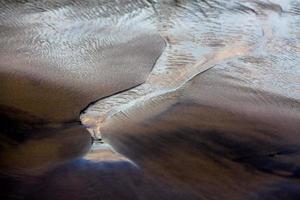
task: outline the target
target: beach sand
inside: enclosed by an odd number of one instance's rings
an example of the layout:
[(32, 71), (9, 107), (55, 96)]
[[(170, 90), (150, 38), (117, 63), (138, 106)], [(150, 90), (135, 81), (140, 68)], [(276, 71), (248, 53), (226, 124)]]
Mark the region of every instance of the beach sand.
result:
[[(239, 0), (175, 1), (87, 1), (68, 0), (63, 1), (16, 1), (0, 2), (0, 70), (1, 84), (0, 111), (1, 115), (0, 156), (0, 178), (1, 198), (6, 199), (154, 199), (245, 199), (296, 200), (300, 198), (300, 133), (300, 84), (299, 80), (300, 46), (300, 17), (298, 0), (244, 1)], [(101, 137), (105, 143), (93, 142), (87, 128), (94, 137)]]

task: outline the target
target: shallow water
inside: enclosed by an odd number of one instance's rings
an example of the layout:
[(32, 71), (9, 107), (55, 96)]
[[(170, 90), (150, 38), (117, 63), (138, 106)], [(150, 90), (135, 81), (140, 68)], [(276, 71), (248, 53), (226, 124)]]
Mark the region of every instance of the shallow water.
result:
[[(0, 1), (0, 59), (1, 91), (4, 95), (0, 98), (1, 110), (1, 187), (6, 191), (1, 194), (5, 199), (231, 199), (300, 199), (300, 153), (300, 78), (300, 2), (296, 0), (248, 1), (241, 0), (223, 1), (170, 0), (154, 1), (84, 1), (66, 0), (62, 1)], [(111, 146), (96, 144), (92, 145), (87, 131), (79, 123), (79, 114), (82, 110), (81, 120), (95, 137), (100, 137)]]

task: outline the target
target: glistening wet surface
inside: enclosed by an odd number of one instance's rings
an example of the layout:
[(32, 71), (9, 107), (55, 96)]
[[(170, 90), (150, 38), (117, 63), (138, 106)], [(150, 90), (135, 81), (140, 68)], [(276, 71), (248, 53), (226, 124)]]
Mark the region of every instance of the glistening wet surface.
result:
[[(1, 186), (3, 199), (229, 199), (300, 199), (300, 132), (300, 67), (300, 2), (296, 0), (247, 1), (243, 0), (221, 1), (216, 0), (108, 1), (86, 1), (67, 0), (63, 1), (0, 1), (0, 58), (1, 90), (3, 94), (0, 99), (1, 111)], [(80, 110), (82, 122), (98, 137), (100, 132), (105, 144), (92, 144), (89, 134), (79, 121)]]

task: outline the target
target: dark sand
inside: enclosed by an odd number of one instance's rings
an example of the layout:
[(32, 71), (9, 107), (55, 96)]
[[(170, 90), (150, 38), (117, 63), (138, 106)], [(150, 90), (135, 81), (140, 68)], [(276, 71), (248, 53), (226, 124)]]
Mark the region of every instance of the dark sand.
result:
[[(0, 177), (1, 199), (106, 199), (137, 199), (142, 200), (189, 199), (245, 199), (300, 200), (300, 95), (299, 69), (300, 57), (300, 16), (298, 0), (244, 1), (209, 0), (205, 1), (138, 1), (93, 1), (85, 2), (77, 0), (55, 1), (42, 2), (35, 1), (0, 1), (0, 75), (1, 79), (0, 116)], [(109, 108), (123, 108), (104, 124), (101, 130), (104, 140), (122, 155), (118, 154), (106, 146), (93, 145), (90, 152), (91, 137), (79, 121), (79, 113), (98, 98)], [(202, 58), (205, 66), (211, 69), (194, 77), (203, 65)], [(154, 94), (149, 98), (143, 98), (146, 94)], [(119, 93), (118, 99), (113, 99), (115, 93)], [(139, 100), (131, 105), (132, 99)], [(181, 82), (186, 83), (177, 89)]]
[[(50, 128), (61, 125), (61, 123), (72, 124), (79, 124), (79, 113), (94, 101), (140, 84), (144, 82), (164, 47), (165, 43), (161, 36), (148, 29), (143, 29), (139, 26), (131, 27), (124, 25), (120, 27), (110, 18), (94, 22), (91, 18), (89, 23), (85, 22), (86, 13), (91, 11), (94, 2), (81, 9), (85, 12), (74, 15), (60, 10), (67, 6), (72, 10), (78, 9), (81, 5), (68, 5), (72, 2), (48, 2), (42, 5), (38, 2), (1, 1), (0, 6), (0, 77), (1, 81), (0, 90), (2, 94), (0, 98), (1, 128), (1, 135), (9, 138), (20, 139), (29, 138), (33, 135), (38, 135), (36, 129)], [(42, 6), (46, 11), (36, 10)], [(113, 12), (109, 10), (105, 13)]]
[[(198, 199), (298, 199), (300, 188), (299, 182), (300, 176), (300, 141), (299, 136), (300, 102), (288, 98), (249, 88), (241, 88), (235, 87), (228, 81), (224, 81), (224, 74), (218, 74), (217, 69), (197, 77), (184, 89), (183, 93), (177, 102), (160, 114), (150, 115), (147, 119), (142, 121), (137, 117), (130, 115), (130, 120), (123, 116), (116, 116), (103, 131), (103, 137), (119, 151), (132, 160), (138, 165), (161, 181), (170, 184), (179, 190), (190, 190), (198, 195)], [(140, 112), (144, 111), (135, 111), (136, 116)]]

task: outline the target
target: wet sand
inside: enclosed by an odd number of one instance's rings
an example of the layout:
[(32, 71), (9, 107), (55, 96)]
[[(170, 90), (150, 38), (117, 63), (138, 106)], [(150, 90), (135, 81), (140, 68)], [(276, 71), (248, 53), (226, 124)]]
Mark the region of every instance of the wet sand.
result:
[[(0, 59), (1, 91), (4, 95), (0, 97), (1, 125), (0, 181), (3, 199), (234, 199), (300, 199), (300, 147), (299, 126), (300, 116), (299, 47), (300, 23), (299, 0), (247, 1), (129, 1), (90, 1), (86, 3), (74, 0), (67, 1), (48, 1), (42, 4), (29, 1), (20, 2), (14, 1), (0, 3)], [(81, 120), (94, 137), (103, 137), (105, 145), (97, 143), (92, 145), (87, 129), (80, 124), (79, 115), (82, 110)]]
[[(113, 18), (104, 18), (99, 19), (87, 18), (88, 13), (93, 11), (92, 7), (96, 2), (91, 1), (89, 5), (82, 5), (82, 13), (71, 13), (80, 7), (79, 2), (73, 4), (65, 2), (57, 3), (49, 1), (43, 5), (38, 2), (27, 2), (9, 1), (0, 3), (1, 15), (0, 21), (1, 25), (0, 30), (1, 88), (2, 95), (0, 100), (0, 104), (6, 111), (10, 108), (47, 122), (56, 123), (78, 121), (80, 112), (90, 103), (104, 97), (135, 86), (144, 82), (164, 48), (165, 43), (162, 37), (149, 28), (141, 26), (131, 26), (127, 24), (118, 25)], [(113, 14), (107, 6), (107, 13)], [(44, 11), (37, 9), (43, 7)], [(64, 8), (69, 8), (70, 13)], [(137, 8), (133, 6), (132, 10)]]
[(213, 70), (194, 79), (190, 85), (186, 87), (178, 101), (162, 113), (147, 116), (147, 120), (140, 120), (138, 109), (130, 118), (123, 116), (115, 116), (102, 132), (105, 139), (120, 152), (132, 160), (139, 166), (159, 180), (172, 185), (179, 190), (190, 190), (198, 195), (199, 199), (289, 199), (299, 199), (299, 171), (300, 167), (299, 124), (299, 102), (287, 98), (262, 91), (243, 88), (237, 88), (228, 82), (225, 85), (220, 76), (216, 77)]

